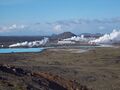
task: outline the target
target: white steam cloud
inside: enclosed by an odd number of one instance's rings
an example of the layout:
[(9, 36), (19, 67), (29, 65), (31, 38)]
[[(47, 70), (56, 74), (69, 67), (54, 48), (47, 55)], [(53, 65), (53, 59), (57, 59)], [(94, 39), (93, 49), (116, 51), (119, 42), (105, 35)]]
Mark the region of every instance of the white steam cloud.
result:
[(28, 47), (32, 47), (37, 46), (44, 45), (50, 40), (47, 38), (45, 38), (40, 41), (34, 41), (30, 42), (26, 41), (21, 43), (17, 43), (15, 44), (9, 45), (10, 49), (12, 47), (26, 47), (24, 46)]
[(80, 35), (82, 36), (74, 36), (70, 38), (64, 39), (64, 41), (74, 41), (85, 42), (89, 42), (91, 40), (96, 39), (92, 37), (87, 38), (83, 36), (85, 35)]
[(92, 40), (88, 43), (94, 44), (92, 43), (99, 44), (109, 44), (120, 43), (120, 30), (116, 31), (118, 30), (113, 30), (113, 32), (109, 34), (106, 34), (99, 38), (94, 40)]
[(58, 44), (75, 44), (77, 42), (82, 42), (87, 43), (91, 40), (96, 39), (92, 37), (87, 38), (83, 37), (85, 36), (83, 35), (79, 36), (74, 36), (70, 38), (63, 39), (62, 41), (58, 41)]
[(84, 38), (84, 35), (81, 35), (81, 37), (77, 36), (74, 36), (70, 38), (64, 39), (66, 41), (79, 41), (86, 40), (86, 38)]

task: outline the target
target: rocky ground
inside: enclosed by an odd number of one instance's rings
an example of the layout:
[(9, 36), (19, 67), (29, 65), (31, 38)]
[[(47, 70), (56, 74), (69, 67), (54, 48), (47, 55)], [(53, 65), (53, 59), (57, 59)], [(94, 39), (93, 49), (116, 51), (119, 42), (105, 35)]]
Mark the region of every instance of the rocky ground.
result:
[[(86, 89), (86, 87), (91, 90), (120, 90), (120, 48), (109, 48), (105, 47), (107, 48), (95, 48), (89, 49), (89, 51), (81, 53), (78, 53), (78, 48), (76, 48), (72, 51), (67, 48), (68, 49), (55, 48), (57, 49), (48, 49), (44, 51), (41, 53), (22, 53), (4, 54), (0, 54), (0, 64), (2, 65), (6, 65), (12, 67), (14, 66), (13, 71), (15, 67), (16, 68), (19, 68), (28, 72), (30, 72), (30, 74), (27, 73), (27, 75), (21, 76), (16, 75), (18, 74), (5, 72), (2, 69), (0, 72), (0, 80), (1, 78), (0, 85), (0, 89), (5, 90), (26, 90), (26, 88), (29, 84), (31, 88), (35, 87), (36, 88), (32, 89), (27, 88), (29, 90), (41, 90), (38, 82), (42, 74), (42, 80), (46, 82), (45, 85), (50, 85), (51, 81), (55, 83), (52, 85), (56, 84), (62, 88), (61, 90), (64, 88), (67, 90), (71, 90), (71, 87), (75, 87), (80, 88), (77, 90), (83, 90), (85, 89), (80, 89), (81, 87)], [(66, 86), (69, 86), (70, 88), (66, 88)], [(59, 90), (58, 88), (52, 90)], [(13, 81), (9, 84), (9, 83), (10, 81)], [(76, 90), (78, 89), (74, 89), (72, 90)], [(18, 89), (15, 88), (18, 87)], [(50, 89), (45, 89), (48, 90)]]
[(68, 80), (61, 77), (57, 75), (54, 75), (50, 73), (44, 72), (33, 72), (21, 69), (22, 68), (17, 68), (13, 66), (1, 65), (0, 66), (0, 90), (88, 90), (86, 86), (83, 86), (74, 81)]

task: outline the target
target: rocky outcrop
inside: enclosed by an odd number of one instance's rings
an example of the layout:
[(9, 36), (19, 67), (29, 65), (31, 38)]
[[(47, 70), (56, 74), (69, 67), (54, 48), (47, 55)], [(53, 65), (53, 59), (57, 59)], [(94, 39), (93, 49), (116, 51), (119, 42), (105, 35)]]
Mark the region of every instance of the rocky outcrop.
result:
[(78, 83), (74, 81), (65, 79), (57, 75), (54, 75), (50, 73), (45, 72), (41, 72), (39, 73), (33, 73), (32, 75), (36, 77), (42, 77), (49, 81), (49, 87), (50, 87), (54, 90), (56, 90), (57, 87), (57, 90), (88, 90), (86, 86), (78, 85)]
[(6, 72), (12, 74), (14, 74), (18, 76), (22, 76), (27, 75), (28, 72), (27, 72), (20, 68), (15, 68), (13, 65), (12, 67), (5, 65), (0, 65), (0, 71)]
[[(74, 81), (65, 79), (64, 78), (57, 75), (54, 75), (48, 72), (33, 72), (25, 70), (21, 68), (19, 68), (12, 66), (4, 65), (0, 65), (0, 83), (6, 84), (7, 86), (5, 87), (13, 87), (11, 88), (15, 87), (14, 88), (18, 87), (16, 88), (21, 87), (16, 85), (19, 85), (23, 84), (22, 87), (22, 89), (20, 90), (88, 90), (86, 86), (83, 86)], [(6, 74), (7, 75), (5, 78), (4, 74), (1, 74), (2, 72)], [(12, 78), (14, 77), (10, 75), (14, 75), (16, 77), (18, 78)], [(14, 83), (16, 80), (17, 82), (15, 86)], [(18, 83), (20, 84), (17, 84)]]

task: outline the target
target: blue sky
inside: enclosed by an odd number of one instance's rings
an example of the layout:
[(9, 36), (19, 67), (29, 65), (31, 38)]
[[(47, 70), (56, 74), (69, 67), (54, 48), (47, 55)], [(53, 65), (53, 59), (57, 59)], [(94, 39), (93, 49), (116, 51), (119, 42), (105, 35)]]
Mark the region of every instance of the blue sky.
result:
[(65, 31), (69, 31), (73, 32), (77, 34), (86, 32), (91, 33), (104, 33), (111, 32), (113, 28), (119, 29), (120, 27), (120, 11), (119, 13), (120, 5), (120, 0), (0, 0), (0, 35), (47, 35), (55, 33), (60, 33)]

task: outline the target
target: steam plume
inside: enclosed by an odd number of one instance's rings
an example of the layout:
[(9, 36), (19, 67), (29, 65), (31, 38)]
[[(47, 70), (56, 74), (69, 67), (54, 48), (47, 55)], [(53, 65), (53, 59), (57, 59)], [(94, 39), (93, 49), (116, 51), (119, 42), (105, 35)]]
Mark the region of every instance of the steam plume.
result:
[(120, 31), (119, 30), (117, 31), (118, 30), (113, 30), (113, 32), (109, 34), (106, 34), (99, 38), (94, 40), (92, 40), (88, 43), (102, 44), (109, 44), (120, 43)]
[(45, 45), (48, 41), (50, 39), (47, 38), (45, 38), (40, 41), (34, 41), (30, 42), (26, 41), (21, 43), (18, 43), (14, 44), (8, 46), (10, 47), (22, 47), (20, 46), (25, 47), (25, 46), (28, 47), (32, 47), (36, 46)]

